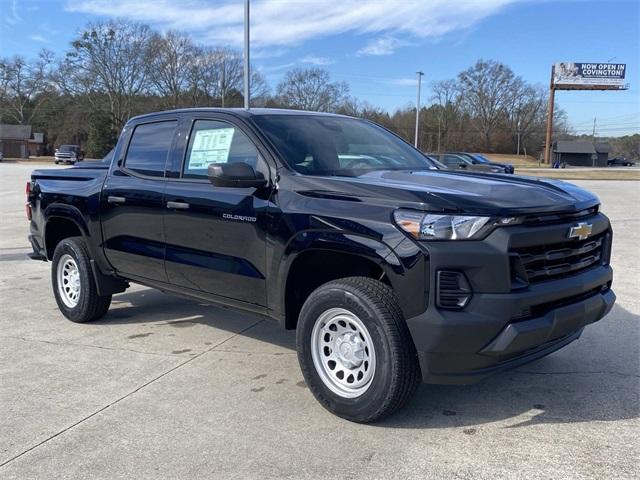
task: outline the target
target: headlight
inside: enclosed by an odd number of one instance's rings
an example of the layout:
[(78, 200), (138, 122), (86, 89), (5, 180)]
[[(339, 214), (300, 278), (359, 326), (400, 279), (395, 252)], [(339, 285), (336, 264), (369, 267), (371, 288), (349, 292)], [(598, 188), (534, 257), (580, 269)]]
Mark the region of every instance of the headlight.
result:
[(518, 218), (507, 218), (495, 219), (491, 217), (483, 216), (449, 215), (443, 215), (417, 212), (408, 210), (399, 210), (394, 213), (394, 220), (398, 226), (417, 240), (460, 240), (473, 239), (486, 225), (509, 225), (518, 223)]

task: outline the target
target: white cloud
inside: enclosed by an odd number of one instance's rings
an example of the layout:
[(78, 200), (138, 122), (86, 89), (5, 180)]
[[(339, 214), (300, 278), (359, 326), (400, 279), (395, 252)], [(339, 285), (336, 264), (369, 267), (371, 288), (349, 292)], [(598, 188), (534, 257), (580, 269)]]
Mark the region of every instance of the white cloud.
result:
[(366, 55), (381, 56), (393, 54), (397, 48), (408, 44), (409, 43), (393, 37), (380, 37), (371, 41), (364, 47), (357, 52), (357, 55)]
[[(467, 28), (506, 6), (522, 0), (381, 0), (373, 1), (351, 0), (253, 0), (251, 6), (252, 30), (252, 44), (259, 48), (267, 46), (289, 46), (313, 39), (344, 33), (380, 35), (384, 38), (397, 38), (420, 39), (440, 36), (448, 32)], [(86, 13), (104, 17), (121, 17), (149, 23), (158, 27), (185, 30), (207, 43), (241, 46), (243, 36), (243, 3), (237, 0), (184, 0), (180, 2), (169, 0), (69, 0), (65, 8), (69, 11)]]
[(42, 35), (36, 34), (29, 36), (29, 39), (42, 43), (50, 43), (50, 40)]
[(269, 75), (267, 74), (272, 74), (281, 72), (290, 68), (294, 67), (296, 64), (295, 62), (292, 62), (288, 63), (268, 66), (264, 66), (259, 70), (263, 73)]
[(324, 66), (333, 64), (335, 61), (329, 58), (312, 55), (308, 55), (299, 60), (303, 63), (319, 66)]
[(396, 78), (398, 79), (393, 79), (385, 80), (385, 83), (392, 85), (399, 86), (413, 86), (417, 85), (417, 78)]
[(5, 22), (10, 25), (15, 25), (22, 22), (22, 18), (18, 13), (18, 9), (17, 0), (12, 0), (10, 7), (5, 13), (4, 18)]
[(252, 59), (260, 59), (277, 58), (282, 56), (289, 51), (285, 48), (275, 48), (269, 46), (257, 49), (252, 47), (251, 56)]

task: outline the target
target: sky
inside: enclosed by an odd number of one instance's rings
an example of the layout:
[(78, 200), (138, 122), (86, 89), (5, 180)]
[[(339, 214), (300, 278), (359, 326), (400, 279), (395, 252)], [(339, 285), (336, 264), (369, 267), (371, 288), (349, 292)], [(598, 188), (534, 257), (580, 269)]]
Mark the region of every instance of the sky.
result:
[[(527, 0), (251, 0), (251, 63), (264, 74), (272, 87), (292, 68), (320, 67), (329, 71), (333, 79), (348, 82), (353, 96), (390, 111), (416, 103), (416, 70), (424, 71), (422, 94), (423, 103), (429, 103), (432, 82), (453, 78), (481, 58), (501, 61), (530, 83), (548, 87), (551, 65), (556, 62), (611, 62), (627, 64), (626, 81), (631, 88), (625, 91), (556, 92), (556, 103), (567, 112), (569, 122), (576, 133), (592, 134), (595, 117), (597, 136), (616, 136), (640, 132), (640, 0), (615, 1), (577, 0), (567, 1)], [(42, 47), (62, 55), (76, 35), (88, 22), (121, 17), (146, 23), (161, 31), (175, 29), (187, 32), (199, 43), (242, 48), (243, 0), (0, 0), (0, 56), (35, 56)]]

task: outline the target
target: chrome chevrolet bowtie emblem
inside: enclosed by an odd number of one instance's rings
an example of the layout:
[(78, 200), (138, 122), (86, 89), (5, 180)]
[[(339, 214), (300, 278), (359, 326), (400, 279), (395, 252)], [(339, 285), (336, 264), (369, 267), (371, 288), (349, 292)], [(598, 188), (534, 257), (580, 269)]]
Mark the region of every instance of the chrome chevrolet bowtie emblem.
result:
[(592, 225), (583, 222), (579, 222), (577, 226), (571, 227), (568, 234), (568, 238), (577, 238), (580, 240), (584, 240), (588, 238), (592, 232)]

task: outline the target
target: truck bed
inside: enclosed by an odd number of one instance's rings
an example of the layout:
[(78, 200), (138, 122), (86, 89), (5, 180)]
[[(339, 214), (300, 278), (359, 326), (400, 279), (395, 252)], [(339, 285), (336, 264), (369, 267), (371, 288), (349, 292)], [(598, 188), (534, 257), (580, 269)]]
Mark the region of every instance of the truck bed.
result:
[[(99, 210), (101, 190), (108, 172), (108, 165), (97, 162), (90, 164), (61, 169), (39, 169), (32, 172), (29, 198), (32, 219), (30, 240), (39, 248), (33, 248), (45, 258), (50, 257), (51, 252), (47, 251), (44, 239), (44, 227), (48, 219), (58, 217), (74, 219), (77, 225), (87, 234), (99, 237), (100, 233), (99, 224)], [(97, 239), (96, 244), (101, 242)]]

